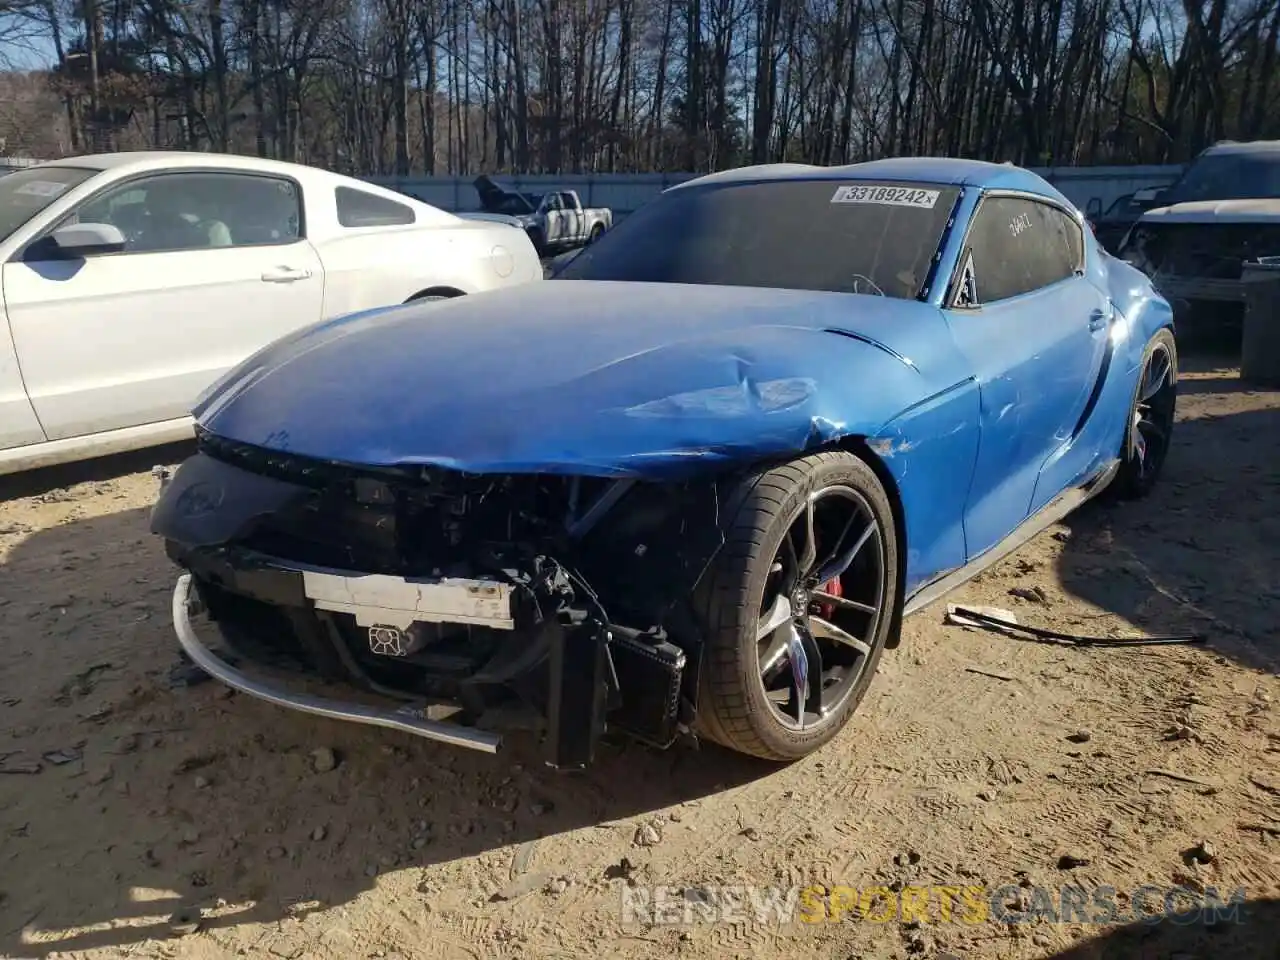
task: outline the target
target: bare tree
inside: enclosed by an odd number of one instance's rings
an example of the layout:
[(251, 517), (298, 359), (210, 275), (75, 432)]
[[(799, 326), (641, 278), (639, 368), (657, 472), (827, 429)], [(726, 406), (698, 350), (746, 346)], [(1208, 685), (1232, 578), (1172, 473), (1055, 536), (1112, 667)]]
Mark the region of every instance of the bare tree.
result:
[(0, 74), (21, 95), (0, 110), (0, 139), (46, 154), (129, 147), (173, 147), (237, 151), (306, 161), (362, 173), (715, 169), (747, 162), (797, 161), (836, 163), (901, 153), (963, 155), (1038, 165), (1183, 161), (1216, 139), (1280, 137), (1280, 4), (1267, 0), (404, 0), (0, 0), (0, 48), (10, 55)]

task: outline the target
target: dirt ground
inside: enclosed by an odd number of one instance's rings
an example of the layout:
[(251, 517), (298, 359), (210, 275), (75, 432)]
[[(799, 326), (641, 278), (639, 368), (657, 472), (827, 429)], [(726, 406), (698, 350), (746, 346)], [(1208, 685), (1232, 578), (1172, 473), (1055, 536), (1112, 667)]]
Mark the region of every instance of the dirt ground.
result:
[[(0, 489), (0, 894), (0, 955), (11, 957), (571, 957), (788, 958), (1275, 957), (1280, 932), (1280, 693), (1275, 676), (1280, 647), (1280, 393), (1247, 390), (1231, 369), (1203, 360), (1185, 363), (1175, 444), (1160, 491), (1143, 504), (1092, 507), (1041, 536), (951, 599), (1007, 607), (1028, 623), (1101, 637), (1205, 632), (1207, 645), (1100, 649), (1043, 644), (945, 624), (939, 607), (910, 620), (853, 723), (827, 750), (789, 767), (762, 766), (705, 745), (661, 751), (613, 744), (586, 775), (559, 775), (542, 767), (534, 744), (518, 737), (496, 758), (283, 711), (208, 683), (175, 687), (169, 607), (174, 573), (146, 525), (156, 486), (145, 467), (174, 451), (21, 478)], [(855, 912), (836, 923), (757, 922), (749, 916), (677, 925), (623, 921), (623, 893), (662, 884), (695, 899), (717, 885), (1021, 886), (1022, 905), (1038, 889), (1072, 884), (1130, 891), (1142, 885), (1246, 889), (1249, 903), (1238, 922), (1188, 926), (874, 921)], [(183, 910), (200, 917), (196, 933), (180, 925)]]

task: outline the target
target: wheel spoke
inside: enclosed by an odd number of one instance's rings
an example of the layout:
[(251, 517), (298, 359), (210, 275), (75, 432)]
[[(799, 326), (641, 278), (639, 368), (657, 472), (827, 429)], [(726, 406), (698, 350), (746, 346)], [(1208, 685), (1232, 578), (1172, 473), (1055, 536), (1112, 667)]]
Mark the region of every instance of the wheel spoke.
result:
[(776, 675), (779, 669), (785, 662), (788, 649), (789, 631), (779, 630), (766, 648), (759, 656), (759, 666), (762, 679), (766, 683)]
[(832, 577), (822, 578), (822, 573), (833, 566), (838, 558), (841, 548), (860, 513), (857, 509), (852, 509), (849, 514), (840, 533), (832, 542), (832, 547), (830, 552), (820, 564), (815, 564), (820, 573), (815, 578), (817, 583), (822, 584), (828, 582)]
[(799, 559), (792, 536), (792, 530), (788, 529), (783, 538), (783, 545), (786, 555), (785, 560), (782, 564), (784, 571), (782, 586), (782, 593), (789, 595), (796, 585), (801, 571)]
[(796, 623), (793, 631), (799, 640), (805, 659), (805, 674), (803, 708), (820, 716), (823, 715), (824, 667), (821, 650), (808, 626), (807, 622)]
[(831, 641), (854, 649), (864, 656), (869, 656), (871, 652), (870, 644), (850, 634), (834, 624), (822, 618), (811, 616), (808, 621), (813, 637)]
[[(817, 585), (824, 585), (843, 574), (851, 565), (861, 550), (879, 531), (874, 521), (869, 521), (866, 527), (848, 550), (833, 559), (823, 568), (819, 572), (816, 578)], [(840, 539), (837, 543), (843, 542), (844, 537), (848, 532), (848, 527), (852, 525), (852, 517)]]
[(1171, 363), (1167, 354), (1162, 350), (1155, 353), (1150, 359), (1143, 385), (1140, 401), (1145, 402), (1149, 401), (1161, 390), (1169, 376), (1171, 369)]
[(810, 669), (808, 651), (800, 632), (794, 625), (788, 630), (787, 655), (790, 665), (792, 697), (789, 703), (798, 728), (803, 729), (806, 709), (810, 696)]
[(797, 579), (802, 580), (810, 573), (816, 563), (817, 548), (814, 521), (814, 504), (815, 496), (811, 495), (806, 499), (804, 515), (805, 540), (804, 547), (799, 560), (797, 574)]
[(1135, 410), (1130, 423), (1128, 437), (1129, 457), (1140, 464), (1144, 454), (1145, 442), (1139, 429), (1141, 418), (1141, 413)]
[(871, 615), (878, 613), (878, 606), (855, 601), (842, 596), (836, 596), (820, 591), (815, 591), (811, 596), (816, 600), (839, 607)]
[(793, 613), (791, 605), (786, 595), (780, 593), (776, 598), (770, 610), (759, 622), (756, 639), (758, 644), (793, 617)]

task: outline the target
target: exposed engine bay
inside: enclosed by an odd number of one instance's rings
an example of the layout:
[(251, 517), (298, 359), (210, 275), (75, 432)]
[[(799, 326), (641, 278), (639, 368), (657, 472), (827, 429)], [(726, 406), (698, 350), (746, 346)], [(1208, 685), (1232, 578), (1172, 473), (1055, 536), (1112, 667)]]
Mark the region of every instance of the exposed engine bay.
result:
[(190, 575), (197, 606), (237, 657), (365, 689), (418, 711), (441, 705), (454, 707), (463, 728), (478, 722), (491, 708), (525, 707), (544, 721), (547, 761), (558, 768), (586, 765), (606, 727), (615, 727), (651, 744), (667, 747), (693, 720), (701, 639), (690, 597), (724, 538), (719, 524), (723, 477), (675, 484), (553, 475), (471, 475), (437, 467), (349, 468), (199, 435), (199, 450), (167, 480), (151, 521), (172, 559)]

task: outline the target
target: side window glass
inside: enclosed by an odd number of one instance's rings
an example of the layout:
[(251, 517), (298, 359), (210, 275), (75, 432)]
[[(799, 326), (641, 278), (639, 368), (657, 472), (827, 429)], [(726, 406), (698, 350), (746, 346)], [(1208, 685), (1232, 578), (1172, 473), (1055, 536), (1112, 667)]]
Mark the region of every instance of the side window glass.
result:
[(970, 232), (968, 254), (972, 259), (973, 288), (975, 284), (982, 303), (992, 303), (1038, 290), (1072, 276), (1081, 266), (1083, 242), (1078, 226), (1056, 207), (1029, 199), (1008, 197), (990, 197), (983, 200)]
[(118, 227), (126, 239), (125, 253), (170, 252), (227, 247), (292, 243), (300, 238), (302, 224), (301, 201), (297, 187), (291, 182), (274, 178), (240, 174), (174, 173), (132, 181), (87, 202), (62, 223), (105, 223)]
[(335, 191), (338, 221), (345, 228), (409, 225), (416, 222), (416, 212), (410, 207), (371, 193), (346, 187), (338, 187)]
[(550, 211), (560, 211), (563, 207), (562, 200), (560, 194), (552, 194), (547, 205), (547, 209)]
[(1082, 230), (1076, 221), (1061, 211), (1054, 208), (1046, 207), (1047, 214), (1060, 239), (1060, 252), (1063, 259), (1064, 276), (1083, 269), (1084, 261), (1084, 240)]

